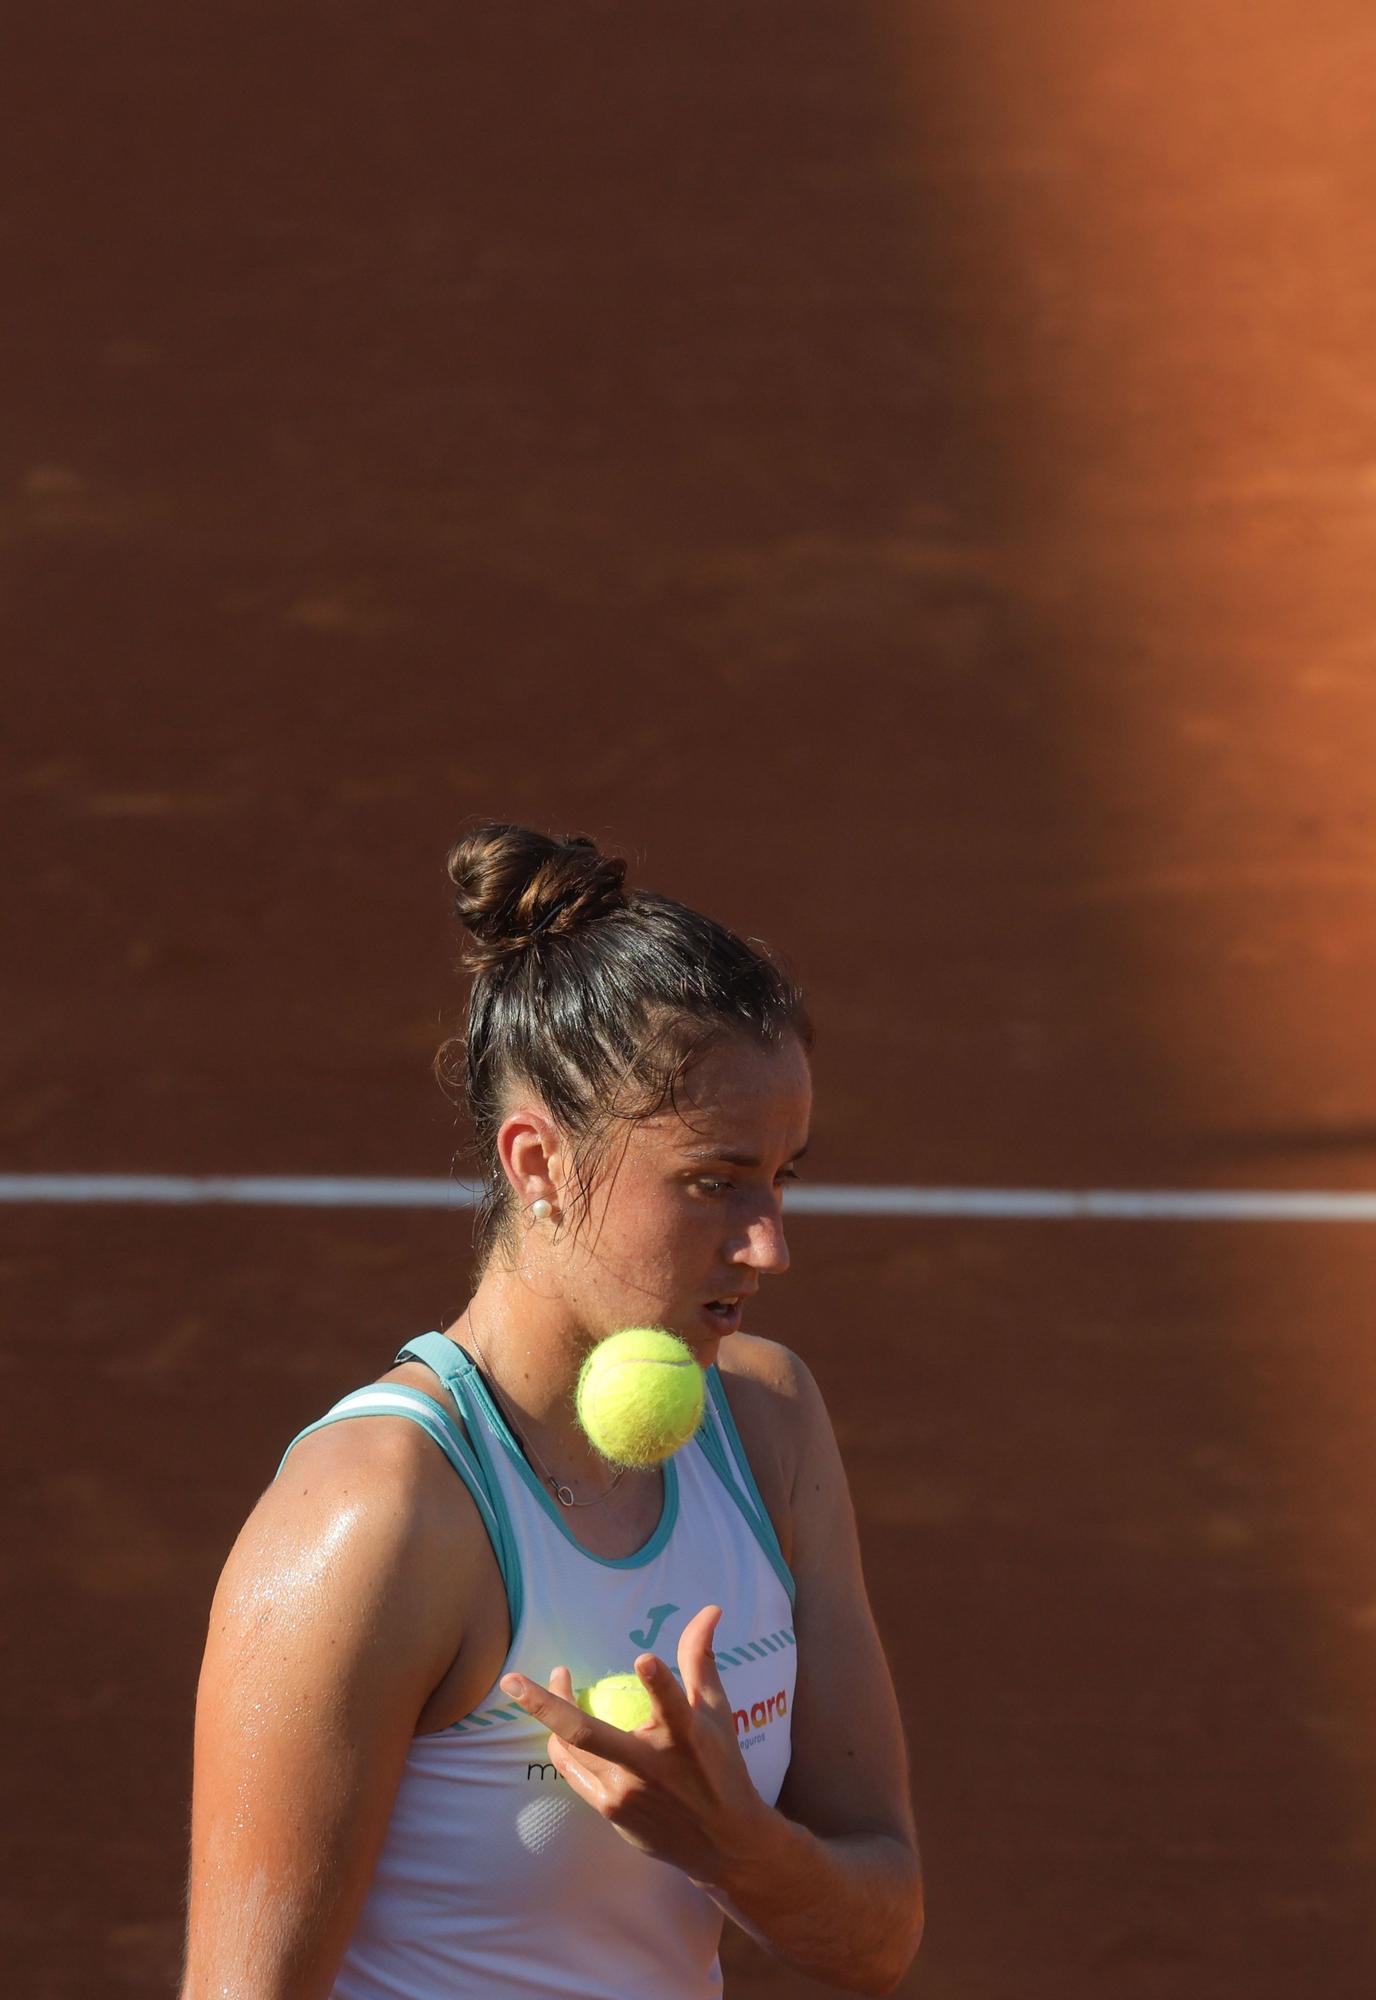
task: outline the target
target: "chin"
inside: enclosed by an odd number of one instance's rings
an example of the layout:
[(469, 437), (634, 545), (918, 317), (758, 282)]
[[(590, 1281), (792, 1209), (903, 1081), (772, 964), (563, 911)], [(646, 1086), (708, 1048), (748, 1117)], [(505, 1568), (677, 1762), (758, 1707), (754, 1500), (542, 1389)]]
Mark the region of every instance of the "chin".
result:
[(716, 1359), (722, 1342), (731, 1336), (725, 1333), (713, 1334), (704, 1330), (690, 1328), (686, 1331), (675, 1329), (694, 1353), (701, 1366), (707, 1366)]

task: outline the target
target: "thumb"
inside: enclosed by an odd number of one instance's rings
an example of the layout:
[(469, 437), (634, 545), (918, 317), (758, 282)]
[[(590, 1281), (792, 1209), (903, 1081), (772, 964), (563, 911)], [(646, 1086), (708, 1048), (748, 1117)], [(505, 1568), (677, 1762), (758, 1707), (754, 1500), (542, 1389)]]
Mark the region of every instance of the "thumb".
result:
[(713, 1643), (723, 1612), (721, 1606), (709, 1605), (700, 1610), (682, 1631), (677, 1650), (678, 1663), (684, 1688), (691, 1705), (725, 1709), (729, 1705), (715, 1660)]

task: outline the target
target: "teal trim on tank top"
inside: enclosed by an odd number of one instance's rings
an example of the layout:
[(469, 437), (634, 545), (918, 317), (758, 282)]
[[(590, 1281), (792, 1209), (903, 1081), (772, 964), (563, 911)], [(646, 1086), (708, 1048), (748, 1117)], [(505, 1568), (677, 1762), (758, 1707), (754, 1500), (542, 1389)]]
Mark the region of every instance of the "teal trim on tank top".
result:
[[(399, 1385), (375, 1384), (359, 1389), (299, 1435), (303, 1437), (323, 1425), (351, 1415), (390, 1413), (413, 1417), (444, 1449), (472, 1492), (492, 1542), (507, 1593), (513, 1648), (524, 1603), (518, 1550), (506, 1498), (491, 1458), (491, 1438), (506, 1452), (524, 1484), (573, 1549), (592, 1563), (615, 1569), (631, 1569), (648, 1563), (664, 1548), (676, 1522), (680, 1499), (677, 1469), (672, 1458), (663, 1463), (664, 1493), (659, 1523), (645, 1544), (623, 1558), (602, 1557), (587, 1549), (567, 1528), (562, 1509), (530, 1466), (472, 1357), (444, 1334), (432, 1330), (404, 1344), (395, 1361), (415, 1359), (427, 1366), (446, 1388), (466, 1426), (466, 1437), (428, 1395)], [(751, 1468), (716, 1364), (705, 1369), (709, 1402), (694, 1440), (750, 1527), (791, 1601), (796, 1601), (796, 1587)], [(349, 1407), (379, 1390), (405, 1404), (390, 1411)], [(733, 1465), (744, 1487), (733, 1476)]]
[[(484, 1428), (504, 1449), (525, 1485), (571, 1546), (589, 1561), (613, 1569), (643, 1566), (661, 1551), (673, 1529), (679, 1508), (679, 1481), (673, 1458), (663, 1464), (664, 1496), (659, 1524), (645, 1545), (623, 1558), (605, 1558), (590, 1552), (567, 1528), (563, 1509), (531, 1467), (472, 1356), (440, 1332), (429, 1332), (406, 1344), (396, 1357), (421, 1359), (445, 1383), (463, 1415), (477, 1454), (483, 1459), (487, 1486), (500, 1507), (504, 1527), (510, 1533), (501, 1487), (489, 1457)], [(754, 1476), (716, 1363), (705, 1369), (709, 1406), (693, 1439), (736, 1504), (792, 1602), (796, 1602), (796, 1586)], [(474, 1422), (470, 1402), (475, 1404), (484, 1422)], [(720, 1438), (712, 1420), (713, 1413), (722, 1432)], [(733, 1475), (733, 1463), (743, 1487)]]
[[(571, 1547), (589, 1561), (603, 1567), (624, 1570), (646, 1565), (662, 1551), (673, 1531), (679, 1508), (679, 1483), (672, 1458), (663, 1464), (663, 1498), (659, 1522), (647, 1541), (624, 1558), (607, 1558), (590, 1551), (572, 1534), (563, 1517), (566, 1512), (531, 1467), (472, 1357), (442, 1334), (427, 1334), (401, 1350), (401, 1356), (413, 1355), (434, 1367), (430, 1354), (444, 1366), (435, 1368), (457, 1399), (459, 1384), (480, 1410), (489, 1435), (504, 1449), (519, 1477)], [(490, 1440), (482, 1435), (482, 1427), (473, 1423), (469, 1428), (479, 1455), (486, 1457)], [(431, 1341), (439, 1341), (458, 1359), (456, 1363), (430, 1346)], [(489, 1459), (487, 1468), (494, 1492), (501, 1489)]]
[[(727, 1447), (720, 1446), (706, 1421), (697, 1434), (697, 1441), (741, 1510), (783, 1586), (791, 1603), (796, 1602), (796, 1583), (785, 1559), (770, 1516), (759, 1489), (732, 1413), (718, 1366), (714, 1362), (706, 1370), (710, 1404), (726, 1438)], [(735, 1484), (725, 1459), (728, 1446), (746, 1488), (745, 1493)]]
[(330, 1410), (299, 1432), (289, 1443), (277, 1468), (276, 1478), (296, 1444), (326, 1426), (348, 1418), (370, 1414), (395, 1414), (418, 1422), (439, 1445), (470, 1487), (478, 1482), (475, 1497), (485, 1520), (490, 1512), (490, 1502), (480, 1482), (479, 1460), (445, 1411), (421, 1391), (403, 1385), (375, 1383), (361, 1386), (345, 1395)]
[(394, 1365), (411, 1358), (421, 1361), (443, 1384), (465, 1426), (469, 1446), (479, 1464), (483, 1486), (496, 1519), (497, 1535), (494, 1544), (507, 1593), (510, 1630), (510, 1651), (514, 1651), (520, 1629), (524, 1604), (524, 1587), (517, 1540), (505, 1493), (490, 1459), (483, 1433), (487, 1419), (481, 1378), (470, 1356), (442, 1333), (432, 1330), (406, 1343), (397, 1354)]

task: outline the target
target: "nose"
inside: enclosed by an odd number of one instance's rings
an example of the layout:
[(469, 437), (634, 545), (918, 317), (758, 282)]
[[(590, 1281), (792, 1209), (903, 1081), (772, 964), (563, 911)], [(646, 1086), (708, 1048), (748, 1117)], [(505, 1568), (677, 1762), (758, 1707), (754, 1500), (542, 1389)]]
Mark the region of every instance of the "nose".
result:
[(733, 1259), (762, 1274), (781, 1275), (789, 1269), (790, 1259), (781, 1215), (777, 1209), (759, 1214), (748, 1225), (744, 1247)]

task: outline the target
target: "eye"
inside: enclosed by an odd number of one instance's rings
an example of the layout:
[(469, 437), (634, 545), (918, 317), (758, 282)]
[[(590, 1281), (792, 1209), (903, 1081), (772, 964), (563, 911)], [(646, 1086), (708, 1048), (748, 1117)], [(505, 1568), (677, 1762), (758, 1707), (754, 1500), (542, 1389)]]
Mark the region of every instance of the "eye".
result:
[[(714, 1198), (731, 1190), (734, 1184), (727, 1180), (711, 1177), (699, 1177), (694, 1184), (709, 1196)], [(781, 1171), (776, 1178), (776, 1182), (798, 1181), (802, 1178), (796, 1170), (789, 1168)]]

